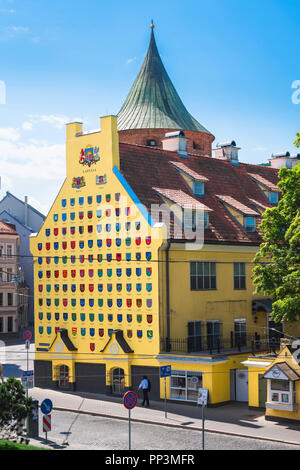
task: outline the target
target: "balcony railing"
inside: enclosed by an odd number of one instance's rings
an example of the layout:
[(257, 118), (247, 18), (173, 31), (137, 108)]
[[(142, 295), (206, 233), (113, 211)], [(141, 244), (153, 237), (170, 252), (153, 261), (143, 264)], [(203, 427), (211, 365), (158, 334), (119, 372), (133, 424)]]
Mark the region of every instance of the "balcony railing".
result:
[(280, 337), (274, 337), (268, 338), (265, 336), (261, 336), (257, 334), (251, 335), (235, 335), (232, 331), (229, 337), (225, 337), (218, 335), (199, 336), (174, 339), (162, 338), (160, 344), (160, 351), (163, 353), (167, 352), (197, 354), (199, 353), (214, 354), (234, 352), (250, 352), (254, 353), (260, 351), (273, 351), (279, 348), (280, 342)]

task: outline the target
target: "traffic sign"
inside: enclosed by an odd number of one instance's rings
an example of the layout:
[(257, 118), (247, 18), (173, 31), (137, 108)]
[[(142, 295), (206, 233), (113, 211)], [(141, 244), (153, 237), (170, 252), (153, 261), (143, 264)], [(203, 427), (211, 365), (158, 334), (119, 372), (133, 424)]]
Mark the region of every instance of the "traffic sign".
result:
[(51, 431), (51, 416), (50, 414), (48, 415), (44, 415), (43, 418), (43, 432), (47, 433), (47, 432)]
[(45, 415), (49, 415), (51, 413), (53, 406), (53, 404), (51, 400), (50, 399), (46, 399), (42, 402), (41, 407), (41, 412)]
[(208, 397), (208, 389), (198, 389), (198, 399), (197, 401), (198, 405), (202, 405), (206, 406), (207, 405)]
[(32, 370), (28, 371), (24, 371), (22, 376), (21, 379), (22, 384), (25, 390), (27, 390), (34, 387), (34, 371)]
[(160, 369), (160, 377), (162, 378), (171, 376), (171, 365), (166, 365), (168, 366), (161, 366)]
[(28, 330), (24, 332), (24, 339), (26, 340), (30, 340), (32, 336), (31, 332)]
[(126, 409), (127, 408), (129, 410), (133, 409), (136, 405), (138, 400), (138, 398), (135, 392), (129, 391), (130, 392), (126, 392), (123, 398), (123, 403)]

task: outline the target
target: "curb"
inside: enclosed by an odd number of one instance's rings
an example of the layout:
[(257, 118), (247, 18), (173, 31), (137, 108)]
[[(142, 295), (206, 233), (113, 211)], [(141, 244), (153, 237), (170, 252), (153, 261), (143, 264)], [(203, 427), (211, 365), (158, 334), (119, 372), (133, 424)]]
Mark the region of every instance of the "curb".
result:
[[(223, 431), (212, 429), (205, 427), (205, 431), (212, 433), (245, 438), (273, 442), (290, 445), (294, 445), (300, 447), (300, 442), (287, 441), (279, 439), (266, 437), (255, 436), (232, 432), (227, 431)], [(163, 423), (155, 421), (148, 420), (136, 418), (131, 417), (131, 421), (139, 423), (169, 427), (189, 430), (188, 429), (195, 431), (202, 432), (201, 428), (193, 426), (187, 426), (169, 423)], [(126, 417), (116, 416), (104, 414), (96, 412), (79, 410), (70, 409), (57, 407), (53, 407), (53, 410), (59, 411), (63, 411), (75, 413), (108, 418), (113, 419), (117, 419), (126, 421), (129, 419)]]

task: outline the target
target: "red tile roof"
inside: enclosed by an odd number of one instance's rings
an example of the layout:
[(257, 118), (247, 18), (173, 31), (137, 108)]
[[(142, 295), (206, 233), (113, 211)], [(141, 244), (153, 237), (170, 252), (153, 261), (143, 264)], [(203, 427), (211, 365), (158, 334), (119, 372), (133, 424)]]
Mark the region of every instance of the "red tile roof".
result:
[(185, 192), (181, 190), (168, 189), (156, 188), (152, 188), (164, 197), (168, 199), (183, 208), (190, 209), (200, 209), (209, 212), (213, 211), (201, 202), (193, 197), (192, 197)]
[(250, 174), (249, 172), (250, 177), (251, 177), (259, 183), (260, 183), (266, 187), (268, 189), (275, 192), (280, 192), (280, 189), (276, 185), (269, 181), (265, 178), (260, 175), (256, 174)]
[(224, 202), (240, 212), (244, 215), (251, 216), (257, 216), (260, 214), (259, 213), (241, 203), (235, 199), (230, 196), (217, 195), (218, 198), (223, 202)]
[[(278, 181), (278, 170), (271, 167), (240, 163), (240, 165), (233, 165), (229, 162), (213, 158), (190, 155), (186, 158), (179, 157), (176, 152), (166, 151), (162, 149), (124, 143), (120, 143), (120, 171), (143, 205), (150, 211), (153, 204), (162, 205), (162, 198), (154, 188), (162, 188), (170, 190), (180, 190), (194, 198), (212, 210), (210, 214), (210, 229), (205, 231), (205, 241), (210, 243), (217, 242), (258, 244), (262, 241), (259, 233), (246, 232), (240, 224), (230, 215), (217, 195), (229, 196), (248, 208), (251, 207), (250, 198), (264, 205), (268, 203), (267, 199), (249, 174), (250, 173), (258, 175), (276, 185)], [(183, 164), (191, 170), (206, 177), (209, 181), (205, 182), (205, 197), (199, 198), (194, 195), (172, 163)], [(182, 238), (179, 232), (174, 229), (168, 237)], [(257, 223), (260, 223), (260, 216), (257, 216)]]
[(1, 221), (0, 222), (0, 234), (11, 235), (18, 235), (18, 234), (14, 228), (10, 225)]
[(204, 182), (208, 181), (208, 179), (204, 176), (192, 170), (182, 163), (178, 162), (173, 162), (172, 160), (171, 164), (188, 175), (189, 176), (194, 179), (197, 180)]

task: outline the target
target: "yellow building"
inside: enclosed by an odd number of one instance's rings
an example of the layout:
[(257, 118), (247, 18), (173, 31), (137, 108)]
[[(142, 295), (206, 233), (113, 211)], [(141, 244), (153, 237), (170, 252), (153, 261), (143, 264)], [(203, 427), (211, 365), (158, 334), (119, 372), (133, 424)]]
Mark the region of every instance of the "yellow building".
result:
[(172, 376), (167, 381), (167, 397), (172, 400), (196, 402), (199, 388), (208, 388), (210, 404), (220, 404), (231, 400), (248, 401), (248, 367), (243, 364), (251, 353), (266, 352), (272, 347), (278, 347), (278, 339), (282, 334), (282, 324), (275, 327), (270, 317), (271, 300), (254, 297), (251, 279), (252, 261), (261, 241), (257, 228), (263, 208), (272, 207), (277, 189), (277, 170), (270, 167), (238, 163), (238, 147), (233, 141), (218, 145), (214, 159), (211, 155), (213, 135), (188, 113), (166, 73), (158, 53), (152, 28), (149, 49), (143, 66), (118, 116), (102, 117), (99, 131), (84, 132), (81, 122), (67, 124), (66, 159), (66, 178), (39, 233), (31, 239), (31, 251), (34, 257), (35, 289), (35, 384), (41, 387), (54, 387), (118, 394), (129, 388), (136, 390), (143, 376), (147, 375), (152, 382), (151, 399), (164, 397), (164, 384), (159, 373), (159, 366), (172, 365)]

